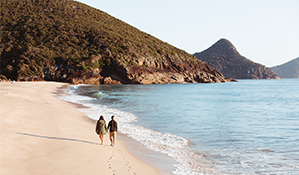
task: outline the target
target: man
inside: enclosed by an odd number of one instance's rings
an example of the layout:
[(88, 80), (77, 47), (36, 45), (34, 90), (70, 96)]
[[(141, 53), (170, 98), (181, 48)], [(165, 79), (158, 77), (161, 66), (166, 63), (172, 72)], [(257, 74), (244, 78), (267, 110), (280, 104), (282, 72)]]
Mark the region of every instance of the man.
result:
[(117, 128), (117, 123), (114, 119), (114, 115), (113, 117), (112, 115), (111, 120), (108, 124), (108, 128), (110, 133), (110, 138), (111, 144), (110, 146), (114, 147), (115, 145), (116, 138)]

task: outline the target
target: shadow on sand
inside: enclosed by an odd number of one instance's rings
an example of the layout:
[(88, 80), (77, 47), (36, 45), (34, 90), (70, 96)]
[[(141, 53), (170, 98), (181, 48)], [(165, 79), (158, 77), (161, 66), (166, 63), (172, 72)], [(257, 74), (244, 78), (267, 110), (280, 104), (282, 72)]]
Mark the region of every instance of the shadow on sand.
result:
[(100, 145), (101, 144), (93, 142), (82, 140), (77, 139), (65, 138), (53, 137), (38, 135), (26, 133), (22, 133), (18, 132), (18, 134), (23, 135), (35, 137), (48, 139), (63, 140), (67, 141), (80, 142), (90, 144)]

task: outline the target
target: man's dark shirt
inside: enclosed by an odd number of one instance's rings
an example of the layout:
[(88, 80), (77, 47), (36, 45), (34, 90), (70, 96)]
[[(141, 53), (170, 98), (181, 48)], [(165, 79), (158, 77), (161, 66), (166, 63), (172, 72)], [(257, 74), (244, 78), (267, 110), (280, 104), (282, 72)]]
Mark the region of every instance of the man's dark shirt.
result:
[(108, 124), (109, 131), (112, 132), (117, 132), (117, 122), (115, 120), (111, 120)]

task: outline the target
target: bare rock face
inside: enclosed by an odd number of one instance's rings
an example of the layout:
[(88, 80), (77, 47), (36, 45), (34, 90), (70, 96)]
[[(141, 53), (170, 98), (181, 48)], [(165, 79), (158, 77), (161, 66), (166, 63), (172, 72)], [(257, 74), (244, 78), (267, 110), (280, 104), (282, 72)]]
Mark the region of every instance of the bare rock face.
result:
[(225, 39), (220, 39), (216, 43), (206, 50), (199, 53), (194, 54), (197, 58), (207, 63), (214, 69), (222, 73), (225, 77), (229, 77), (237, 79), (280, 79), (280, 77), (274, 73), (268, 68), (260, 64), (255, 63), (240, 55), (236, 49), (231, 42)]
[(184, 76), (178, 73), (165, 73), (155, 72), (157, 73), (149, 74), (144, 74), (135, 78), (131, 79), (135, 82), (137, 82), (141, 84), (159, 84), (176, 83), (184, 83)]
[(110, 77), (105, 77), (103, 80), (103, 84), (108, 84), (112, 85), (121, 84), (120, 81), (114, 80)]
[[(226, 78), (219, 72), (213, 69), (208, 65), (196, 59), (192, 60), (182, 60), (168, 57), (164, 59), (164, 63), (158, 60), (146, 58), (136, 59), (136, 61), (133, 65), (125, 64), (119, 60), (114, 63), (116, 68), (113, 72), (114, 78), (123, 84), (131, 83), (136, 84), (158, 84), (181, 83), (207, 83), (230, 82), (237, 80), (230, 78)], [(112, 72), (108, 73), (112, 75)]]

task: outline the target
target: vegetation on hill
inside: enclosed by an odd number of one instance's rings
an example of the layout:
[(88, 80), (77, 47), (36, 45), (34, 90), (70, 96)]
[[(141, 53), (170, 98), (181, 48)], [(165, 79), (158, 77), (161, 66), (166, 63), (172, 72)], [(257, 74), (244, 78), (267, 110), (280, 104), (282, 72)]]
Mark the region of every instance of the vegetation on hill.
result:
[(232, 43), (226, 39), (221, 39), (209, 48), (204, 51), (194, 54), (197, 58), (208, 63), (212, 68), (222, 73), (225, 77), (229, 77), (237, 79), (276, 79), (280, 77), (275, 74), (268, 68), (260, 64), (254, 62), (250, 60), (239, 54), (239, 53)]
[(275, 66), (270, 68), (272, 71), (283, 78), (299, 78), (299, 57), (297, 58), (292, 60), (288, 62), (281, 65)]
[(188, 63), (190, 68), (194, 65), (200, 65), (194, 67), (200, 67), (201, 62), (191, 55), (182, 50), (178, 49), (115, 18), (104, 12), (75, 1), (69, 0), (5, 0), (0, 1), (1, 11), (1, 19), (0, 52), (1, 59), (0, 74), (2, 78), (17, 80), (46, 80), (67, 81), (76, 78), (100, 77), (95, 75), (105, 76), (114, 70), (119, 70), (119, 66), (128, 66), (151, 67), (158, 68), (157, 64), (161, 62), (163, 68), (168, 68), (172, 66), (174, 70), (183, 63)]

